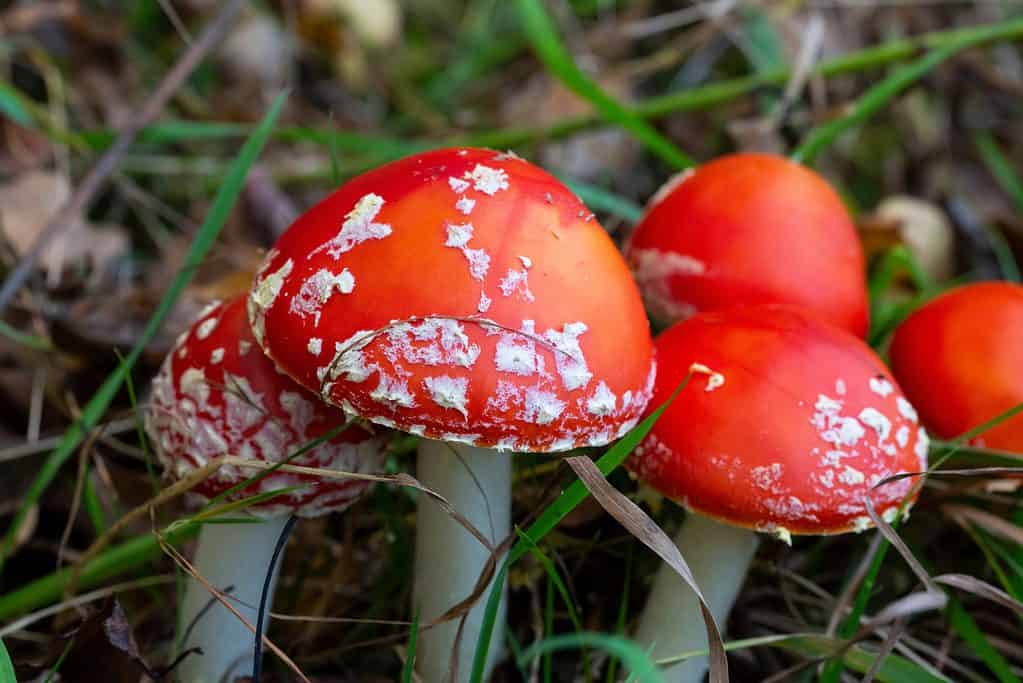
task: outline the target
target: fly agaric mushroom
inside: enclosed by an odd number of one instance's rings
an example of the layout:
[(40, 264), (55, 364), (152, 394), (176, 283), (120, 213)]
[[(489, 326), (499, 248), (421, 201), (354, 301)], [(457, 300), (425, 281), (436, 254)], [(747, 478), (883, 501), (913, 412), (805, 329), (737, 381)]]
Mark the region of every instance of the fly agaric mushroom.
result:
[[(168, 476), (181, 480), (216, 457), (228, 455), (263, 462), (279, 461), (347, 420), (343, 412), (322, 404), (317, 398), (280, 373), (261, 352), (250, 331), (243, 297), (209, 307), (177, 341), (153, 381), (151, 398), (145, 409), (146, 428)], [(277, 539), (290, 515), (311, 517), (345, 509), (368, 490), (369, 482), (355, 479), (329, 480), (310, 475), (276, 472), (227, 496), (225, 500), (238, 500), (278, 489), (300, 487), (290, 492), (258, 502), (246, 508), (260, 522), (241, 524), (207, 524), (202, 528), (193, 565), (209, 584), (221, 590), (232, 584), (236, 609), (255, 625), (259, 597)], [(190, 642), (203, 648), (203, 655), (185, 658), (178, 671), (182, 681), (211, 682), (248, 674), (253, 644), (252, 634), (223, 606), (217, 603), (201, 615), (212, 596), (199, 582), (190, 579), (183, 604), (182, 624), (195, 623)], [(358, 428), (350, 428), (292, 460), (289, 464), (359, 473), (379, 471), (384, 455), (385, 440)], [(202, 499), (211, 499), (260, 472), (226, 464), (191, 490)]]
[[(896, 329), (889, 352), (893, 372), (920, 413), (923, 423), (942, 439), (955, 437), (992, 419), (1023, 402), (1023, 286), (1006, 282), (987, 282), (962, 286), (944, 293), (921, 307)], [(1015, 415), (970, 440), (973, 445), (1023, 453), (1023, 415)]]
[[(496, 546), (510, 533), (510, 457), (501, 451), (551, 452), (606, 444), (630, 430), (644, 410), (654, 380), (652, 344), (640, 297), (619, 252), (587, 208), (557, 179), (515, 156), (482, 149), (445, 149), (403, 158), (353, 179), (297, 220), (271, 250), (251, 293), (249, 314), (257, 339), (279, 368), (329, 402), (370, 421), (419, 435), (418, 479), (443, 496)], [(429, 498), (419, 496), (414, 594), (423, 624), (432, 621), (470, 595), (491, 553)], [(485, 605), (479, 603), (468, 613), (458, 651), (454, 653), (456, 620), (423, 632), (419, 647), (419, 670), (428, 683), (446, 680), (452, 663), (466, 677)], [(493, 642), (503, 642), (499, 619)]]
[[(912, 487), (909, 478), (870, 489), (889, 475), (925, 469), (929, 438), (878, 357), (860, 339), (791, 307), (770, 305), (699, 314), (668, 329), (655, 340), (659, 369), (651, 405), (663, 404), (689, 371), (693, 376), (626, 464), (638, 478), (690, 511), (674, 542), (683, 550), (717, 621), (724, 624), (757, 547), (756, 531), (767, 532), (789, 542), (791, 534), (831, 534), (863, 530), (872, 525), (864, 501), (869, 492), (876, 511), (890, 520)], [(707, 646), (697, 600), (665, 564), (657, 575), (638, 628), (637, 639), (658, 659)], [(696, 658), (671, 667), (669, 681), (702, 681), (707, 659)]]
[(667, 325), (701, 311), (720, 310), (736, 305), (779, 303), (800, 306), (861, 337), (867, 332), (868, 304), (862, 249), (852, 219), (836, 192), (817, 173), (781, 157), (763, 154), (733, 154), (683, 172), (658, 190), (629, 240), (625, 253), (652, 317)]

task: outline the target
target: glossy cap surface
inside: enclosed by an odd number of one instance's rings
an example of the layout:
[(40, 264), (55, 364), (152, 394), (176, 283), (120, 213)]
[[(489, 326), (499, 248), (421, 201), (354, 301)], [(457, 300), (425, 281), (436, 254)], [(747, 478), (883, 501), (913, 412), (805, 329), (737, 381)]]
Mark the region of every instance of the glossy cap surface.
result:
[[(928, 439), (914, 412), (877, 356), (859, 338), (789, 307), (763, 306), (700, 314), (667, 329), (656, 341), (659, 371), (651, 407), (665, 402), (692, 367), (694, 375), (628, 462), (629, 469), (664, 495), (706, 515), (740, 526), (787, 534), (831, 534), (870, 526), (864, 500), (868, 490), (882, 479), (901, 472), (922, 470), (926, 467)], [(893, 514), (913, 483), (905, 479), (875, 489), (871, 496), (877, 513)]]
[(629, 240), (626, 254), (651, 315), (669, 324), (700, 311), (722, 310), (732, 306), (776, 303), (800, 306), (862, 338), (867, 333), (868, 311), (864, 257), (854, 224), (839, 196), (822, 177), (803, 166), (777, 156), (761, 154), (736, 154), (723, 157), (677, 176), (657, 193)]
[[(919, 410), (924, 423), (941, 438), (954, 438), (996, 417), (1023, 402), (1023, 286), (1006, 282), (987, 282), (963, 286), (940, 295), (909, 316), (895, 331), (889, 352), (893, 372)], [(974, 445), (1023, 453), (1023, 415), (1016, 415), (972, 439)]]
[(333, 404), (375, 422), (427, 437), (517, 451), (553, 451), (608, 443), (634, 425), (646, 405), (653, 379), (652, 342), (638, 292), (620, 253), (587, 208), (557, 179), (515, 156), (481, 149), (445, 149), (404, 158), (351, 180), (296, 221), (274, 246), (250, 295), (250, 321), (264, 349), (283, 371)]

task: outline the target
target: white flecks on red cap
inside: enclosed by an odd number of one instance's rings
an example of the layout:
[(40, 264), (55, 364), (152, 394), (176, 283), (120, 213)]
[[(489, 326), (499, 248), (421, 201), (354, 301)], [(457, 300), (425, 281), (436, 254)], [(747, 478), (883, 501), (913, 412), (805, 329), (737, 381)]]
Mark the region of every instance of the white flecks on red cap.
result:
[(653, 316), (662, 320), (682, 320), (695, 314), (697, 310), (695, 306), (682, 301), (673, 289), (673, 280), (677, 278), (703, 276), (707, 270), (706, 264), (692, 257), (672, 251), (663, 251), (659, 249), (631, 249), (628, 254), (629, 262), (645, 303)]
[[(278, 461), (345, 420), (344, 414), (319, 402), (315, 397), (278, 372), (263, 354), (245, 352), (253, 342), (242, 298), (214, 308), (192, 326), (196, 334), (181, 336), (180, 341), (192, 350), (183, 361), (176, 347), (170, 351), (152, 385), (151, 398), (145, 408), (146, 428), (168, 473), (179, 478), (223, 455), (264, 462)], [(250, 506), (252, 513), (267, 516), (295, 513), (307, 517), (346, 507), (367, 489), (368, 482), (351, 479), (340, 480), (278, 472), (229, 496), (234, 501), (278, 488), (301, 486), (295, 491)], [(354, 427), (296, 457), (290, 464), (356, 473), (376, 472), (382, 465), (386, 440)], [(223, 463), (217, 471), (193, 489), (200, 498), (211, 499), (261, 471)], [(201, 326), (208, 331), (202, 336), (197, 333)]]
[(311, 256), (323, 249), (327, 250), (328, 254), (336, 260), (343, 254), (365, 241), (383, 239), (389, 236), (393, 230), (389, 224), (374, 222), (385, 202), (382, 197), (374, 193), (370, 193), (360, 198), (350, 212), (345, 215), (345, 219), (338, 234), (328, 242), (314, 250)]
[(504, 297), (509, 297), (517, 293), (527, 302), (535, 301), (535, 296), (529, 288), (527, 269), (517, 270), (509, 267), (506, 274), (498, 284)]
[(473, 169), (466, 174), (467, 179), (472, 181), (474, 189), (490, 196), (494, 196), (499, 191), (508, 189), (509, 185), (509, 180), (507, 172), (503, 169), (497, 169), (480, 164), (477, 164)]
[[(600, 226), (580, 220), (590, 214), (560, 182), (520, 159), (483, 150), (459, 149), (430, 152), (377, 169), (351, 181), (300, 218), (281, 238), (253, 289), (253, 326), (260, 329), (260, 344), (279, 367), (331, 403), (376, 423), (484, 445), (541, 451), (604, 444), (635, 425), (651, 392), (643, 383), (653, 366), (648, 331), (635, 286), (619, 253)], [(578, 269), (600, 275), (581, 291)], [(352, 277), (348, 293), (334, 283), (344, 271)], [(468, 267), (458, 268), (453, 250), (458, 250)], [(293, 261), (292, 269), (275, 278), (287, 259)], [(340, 234), (335, 227), (342, 211), (345, 216)]]
[(875, 393), (884, 398), (891, 394), (894, 390), (894, 387), (890, 381), (883, 377), (871, 377), (869, 380), (869, 388)]
[(265, 318), (267, 310), (274, 304), (283, 286), (285, 280), (292, 271), (294, 266), (293, 260), (289, 258), (279, 269), (265, 276), (258, 276), (256, 285), (247, 300), (248, 312), (253, 334), (257, 342), (261, 345), (265, 334)]
[[(866, 513), (864, 500), (869, 494), (879, 512), (900, 504), (913, 485), (907, 478), (875, 487), (888, 478), (926, 461), (926, 447), (910, 444), (914, 424), (898, 406), (902, 398), (894, 384), (884, 397), (874, 390), (881, 363), (860, 339), (795, 310), (782, 307), (752, 307), (696, 316), (665, 331), (657, 345), (664, 381), (658, 384), (652, 406), (667, 399), (686, 372), (727, 374), (730, 391), (710, 395), (697, 387), (684, 389), (626, 464), (632, 472), (669, 496), (713, 517), (774, 533), (835, 533), (853, 528)], [(737, 356), (730, 355), (731, 349), (743, 349)]]

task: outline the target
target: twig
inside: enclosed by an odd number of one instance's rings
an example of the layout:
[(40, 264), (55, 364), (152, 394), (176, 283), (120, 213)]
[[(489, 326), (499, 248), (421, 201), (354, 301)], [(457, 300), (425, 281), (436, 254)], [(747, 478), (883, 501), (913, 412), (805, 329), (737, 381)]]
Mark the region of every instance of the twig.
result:
[(26, 281), (46, 245), (84, 212), (88, 205), (114, 171), (140, 131), (155, 120), (169, 100), (213, 47), (219, 44), (245, 0), (229, 0), (196, 41), (192, 43), (174, 66), (166, 75), (135, 116), (122, 129), (117, 139), (84, 178), (70, 198), (47, 224), (0, 288), (0, 316), (4, 312), (14, 296)]

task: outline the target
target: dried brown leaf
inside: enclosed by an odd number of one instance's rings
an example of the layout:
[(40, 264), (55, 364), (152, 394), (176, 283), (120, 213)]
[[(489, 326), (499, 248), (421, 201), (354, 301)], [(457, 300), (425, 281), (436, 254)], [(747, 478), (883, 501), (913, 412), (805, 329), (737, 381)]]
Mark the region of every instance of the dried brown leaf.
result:
[(689, 567), (678, 548), (664, 531), (640, 508), (610, 484), (591, 459), (583, 456), (565, 458), (570, 466), (601, 506), (633, 535), (676, 571), (696, 594), (701, 604), (702, 615), (706, 626), (710, 653), (710, 683), (726, 683), (728, 679), (728, 665), (721, 636), (707, 603)]

